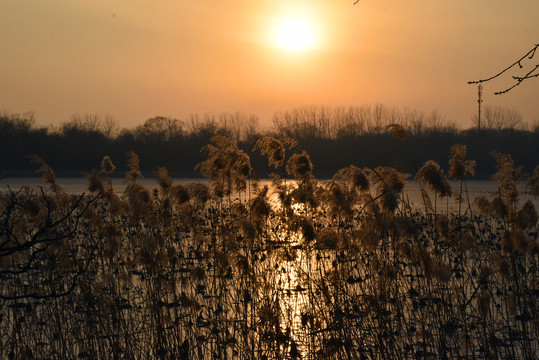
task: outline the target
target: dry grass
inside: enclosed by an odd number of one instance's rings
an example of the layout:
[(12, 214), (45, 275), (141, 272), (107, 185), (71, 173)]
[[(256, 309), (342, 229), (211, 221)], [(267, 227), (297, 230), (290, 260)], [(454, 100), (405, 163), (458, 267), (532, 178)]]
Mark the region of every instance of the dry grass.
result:
[[(137, 155), (130, 154), (125, 193), (121, 196), (112, 193), (109, 175), (115, 166), (104, 158), (101, 171), (89, 175), (89, 195), (71, 196), (57, 186), (51, 169), (39, 162), (49, 188), (36, 193), (25, 188), (0, 194), (0, 346), (2, 358), (73, 359), (284, 359), (537, 359), (539, 331), (537, 296), (539, 292), (537, 213), (532, 203), (518, 204), (518, 189), (513, 188), (518, 172), (508, 157), (499, 156), (500, 193), (493, 199), (479, 198), (480, 214), (471, 209), (463, 214), (437, 211), (414, 212), (403, 202), (405, 175), (391, 168), (361, 169), (351, 167), (341, 170), (324, 186), (314, 179), (309, 155), (298, 149), (286, 158), (283, 144), (277, 139), (264, 139), (256, 145), (274, 167), (284, 167), (297, 179), (286, 181), (275, 175), (273, 185), (246, 192), (251, 167), (248, 157), (230, 140), (220, 137), (207, 147), (208, 159), (199, 166), (209, 178), (209, 186), (199, 183), (186, 186), (175, 184), (164, 167), (155, 171), (161, 188), (152, 191), (136, 181), (140, 176)], [(438, 164), (428, 162), (415, 176), (427, 185), (423, 192), (447, 197), (451, 192)], [(462, 181), (473, 165), (464, 159), (465, 149), (453, 148), (450, 175)]]

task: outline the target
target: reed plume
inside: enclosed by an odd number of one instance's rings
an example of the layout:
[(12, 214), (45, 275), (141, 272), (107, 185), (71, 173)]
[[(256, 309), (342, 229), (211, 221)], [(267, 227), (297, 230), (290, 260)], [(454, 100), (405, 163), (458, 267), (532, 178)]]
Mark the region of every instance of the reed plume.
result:
[(172, 197), (176, 200), (179, 205), (183, 204), (189, 201), (190, 199), (190, 195), (188, 189), (184, 186), (180, 184), (174, 184), (176, 185), (172, 185), (171, 192)]
[(125, 183), (134, 182), (138, 179), (142, 177), (142, 175), (139, 168), (140, 164), (140, 161), (138, 156), (133, 152), (128, 152), (127, 154), (128, 162), (127, 167), (128, 165), (128, 171), (126, 174), (124, 181)]
[(465, 160), (467, 149), (467, 145), (453, 145), (450, 150), (451, 156), (449, 162), (450, 165), (449, 174), (451, 177), (457, 180), (462, 180), (467, 173), (471, 174), (472, 176), (475, 174), (475, 170), (476, 162), (472, 160)]
[(354, 165), (349, 166), (341, 169), (334, 175), (333, 180), (343, 180), (349, 182), (349, 190), (352, 191), (354, 190), (365, 191), (369, 190), (369, 181), (367, 176), (365, 172)]
[(483, 195), (479, 195), (474, 199), (474, 203), (477, 207), (479, 211), (482, 215), (489, 216), (491, 215), (491, 212), (492, 208), (491, 203), (487, 198), (487, 197)]
[(87, 176), (88, 181), (88, 185), (87, 187), (90, 192), (96, 192), (98, 193), (104, 191), (105, 187), (103, 182), (96, 170), (94, 170), (89, 174)]
[(116, 168), (116, 167), (112, 162), (112, 161), (109, 156), (104, 156), (101, 162), (101, 167), (100, 172), (104, 174), (111, 174)]
[(500, 191), (503, 199), (506, 201), (511, 210), (514, 204), (518, 199), (520, 193), (516, 184), (516, 180), (522, 169), (522, 167), (515, 167), (514, 162), (510, 155), (501, 153), (496, 151), (492, 153), (496, 160), (497, 173), (492, 177), (498, 182)]
[(527, 187), (534, 196), (539, 196), (539, 166), (537, 166), (534, 170), (532, 175), (529, 179), (527, 183)]
[(252, 217), (255, 221), (265, 221), (270, 214), (272, 210), (270, 205), (268, 202), (267, 195), (268, 187), (264, 186), (262, 190), (256, 197), (252, 199), (250, 206), (250, 213)]
[(287, 173), (293, 175), (296, 179), (305, 181), (310, 179), (312, 175), (313, 165), (307, 152), (304, 151), (300, 154), (297, 153), (291, 156), (286, 165), (286, 169)]
[(451, 196), (451, 187), (447, 179), (440, 168), (440, 166), (436, 161), (429, 160), (420, 168), (416, 175), (416, 179), (421, 183), (429, 185), (432, 191), (433, 191), (442, 197)]
[(273, 166), (274, 168), (278, 168), (284, 164), (285, 152), (284, 144), (275, 138), (266, 136), (259, 139), (254, 146), (253, 151), (259, 150), (262, 155), (266, 155), (268, 159), (268, 166)]
[(201, 206), (205, 205), (209, 201), (210, 197), (210, 190), (206, 184), (198, 183), (192, 183), (187, 185), (187, 189), (189, 198), (193, 200), (196, 205)]
[(390, 123), (387, 127), (395, 137), (401, 140), (405, 141), (407, 140), (407, 136), (405, 131), (401, 124), (393, 123), (391, 125)]
[(62, 191), (62, 188), (57, 184), (55, 175), (53, 170), (42, 158), (37, 155), (30, 155), (29, 157), (31, 162), (40, 166), (38, 170), (36, 170), (36, 174), (41, 174), (41, 181), (46, 184), (48, 184), (51, 191), (57, 193)]
[(316, 237), (317, 240), (314, 246), (316, 249), (323, 250), (335, 250), (339, 247), (342, 242), (342, 238), (335, 230), (329, 229), (324, 229), (319, 232)]
[(530, 228), (531, 229), (535, 227), (537, 223), (538, 219), (538, 215), (534, 205), (529, 199), (517, 213), (517, 223), (520, 228), (526, 229)]
[(172, 186), (172, 178), (168, 170), (164, 167), (158, 167), (154, 172), (154, 174), (156, 178), (157, 179), (162, 192), (166, 195), (168, 193)]

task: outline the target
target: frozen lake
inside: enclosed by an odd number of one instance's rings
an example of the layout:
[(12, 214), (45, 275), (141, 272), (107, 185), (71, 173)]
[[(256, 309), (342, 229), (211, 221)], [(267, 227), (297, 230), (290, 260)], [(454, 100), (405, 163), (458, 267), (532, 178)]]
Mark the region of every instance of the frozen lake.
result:
[[(469, 199), (472, 203), (475, 198), (480, 195), (486, 195), (489, 199), (498, 192), (497, 182), (488, 180), (468, 180), (466, 184)], [(17, 190), (23, 186), (28, 186), (32, 189), (36, 190), (43, 185), (39, 177), (7, 177), (0, 180), (0, 191), (7, 191), (8, 189)], [(62, 177), (57, 179), (57, 183), (68, 193), (79, 194), (87, 191), (88, 180), (83, 177)], [(418, 183), (414, 181), (408, 181), (404, 189), (405, 200), (409, 200), (413, 208), (423, 208), (423, 201), (421, 197), (421, 191)], [(539, 208), (539, 198), (532, 196), (525, 191), (525, 184), (523, 181), (519, 186), (521, 193), (521, 204), (528, 200), (532, 201), (536, 208)], [(438, 199), (437, 207), (442, 210), (448, 205), (451, 210), (457, 209), (458, 203), (456, 199), (451, 197), (448, 204), (446, 199)], [(120, 195), (125, 189), (125, 185), (122, 178), (112, 178), (113, 190)], [(159, 187), (157, 180), (154, 178), (143, 178), (138, 181), (150, 189)], [(173, 179), (174, 183), (186, 184), (196, 182), (207, 182), (207, 179), (178, 178)], [(452, 182), (451, 185), (454, 193), (459, 190), (460, 183)], [(271, 185), (271, 180), (267, 179), (261, 181), (262, 185)], [(465, 196), (463, 204), (467, 204), (467, 200)], [(318, 180), (322, 184), (327, 180)]]

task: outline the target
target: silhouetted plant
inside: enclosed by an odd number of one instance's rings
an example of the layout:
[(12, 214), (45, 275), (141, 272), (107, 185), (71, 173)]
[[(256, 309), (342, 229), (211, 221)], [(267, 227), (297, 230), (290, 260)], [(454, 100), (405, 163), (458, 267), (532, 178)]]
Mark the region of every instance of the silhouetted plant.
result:
[[(45, 186), (36, 192), (26, 188), (0, 193), (0, 349), (6, 358), (250, 359), (315, 358), (341, 359), (496, 358), (532, 359), (537, 353), (539, 331), (536, 300), (538, 271), (537, 212), (532, 202), (519, 203), (518, 172), (510, 158), (499, 154), (499, 193), (477, 198), (473, 211), (430, 214), (405, 205), (406, 175), (390, 167), (360, 168), (351, 165), (338, 171), (330, 181), (317, 183), (309, 155), (298, 147), (286, 162), (284, 147), (276, 140), (264, 140), (256, 146), (267, 148), (271, 166), (283, 166), (296, 179), (287, 181), (274, 174), (271, 186), (253, 183), (249, 201), (241, 182), (249, 176), (250, 159), (229, 140), (219, 136), (206, 148), (208, 158), (200, 164), (209, 181), (190, 184), (176, 184), (169, 169), (156, 168), (157, 189), (148, 188), (138, 181), (141, 175), (138, 156), (129, 153), (124, 193), (114, 193), (110, 179), (115, 167), (107, 156), (101, 162), (101, 170), (88, 173), (88, 194), (67, 194), (57, 183), (51, 168), (38, 159)], [(448, 183), (437, 162), (426, 162), (416, 177), (439, 196), (449, 196)], [(451, 149), (450, 175), (459, 181), (473, 171), (473, 161), (466, 160), (466, 147), (458, 146)], [(218, 182), (229, 201), (209, 191)], [(467, 196), (461, 186), (460, 197)]]

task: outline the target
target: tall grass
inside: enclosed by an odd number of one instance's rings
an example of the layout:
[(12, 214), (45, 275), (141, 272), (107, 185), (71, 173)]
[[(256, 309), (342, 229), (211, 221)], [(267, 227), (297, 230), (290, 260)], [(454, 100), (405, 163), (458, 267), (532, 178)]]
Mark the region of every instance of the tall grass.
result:
[[(287, 149), (279, 139), (263, 138), (255, 146), (282, 175), (274, 174), (271, 189), (251, 179), (250, 158), (230, 140), (219, 136), (205, 148), (209, 158), (199, 165), (210, 183), (175, 184), (165, 167), (154, 171), (160, 188), (150, 190), (140, 183), (139, 159), (132, 152), (128, 156), (129, 169), (125, 177), (126, 191), (120, 196), (112, 191), (110, 175), (116, 168), (109, 157), (103, 159), (100, 170), (89, 173), (87, 194), (69, 195), (56, 183), (53, 170), (36, 157), (46, 186), (36, 193), (25, 187), (0, 194), (0, 355), (7, 359), (284, 359), (536, 359), (539, 353), (539, 328), (537, 302), (539, 287), (537, 227), (538, 215), (532, 203), (519, 204), (518, 171), (508, 155), (497, 154), (499, 193), (492, 198), (480, 197), (474, 206), (467, 198), (465, 176), (473, 172), (474, 162), (466, 159), (466, 147), (452, 147), (449, 174), (461, 183), (457, 192), (452, 190), (438, 163), (428, 162), (414, 175), (422, 184), (426, 207), (424, 211), (414, 210), (404, 200), (406, 175), (387, 167), (358, 169), (355, 165), (342, 169), (326, 184), (315, 180), (309, 155), (291, 141)], [(460, 201), (459, 210), (453, 213), (435, 203), (454, 192)], [(528, 181), (533, 192), (539, 174), (537, 170)]]

